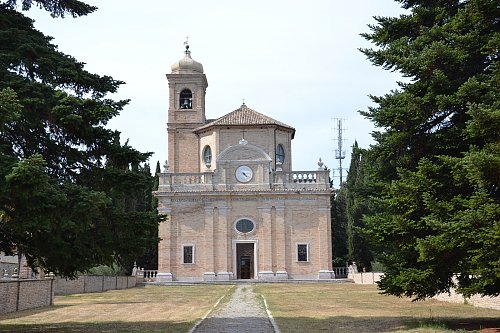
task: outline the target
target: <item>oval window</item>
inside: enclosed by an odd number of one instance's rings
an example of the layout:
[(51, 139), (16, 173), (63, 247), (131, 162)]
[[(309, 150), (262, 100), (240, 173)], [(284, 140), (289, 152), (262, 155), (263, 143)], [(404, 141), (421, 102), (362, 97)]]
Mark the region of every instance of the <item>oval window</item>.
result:
[(206, 166), (212, 165), (211, 164), (212, 156), (212, 152), (210, 146), (206, 145), (203, 151), (203, 160)]
[(283, 163), (285, 158), (285, 152), (283, 146), (280, 144), (278, 144), (276, 148), (276, 162), (278, 162)]
[(255, 229), (255, 225), (253, 221), (246, 219), (242, 219), (237, 221), (235, 226), (237, 231), (241, 233), (247, 233), (251, 232)]

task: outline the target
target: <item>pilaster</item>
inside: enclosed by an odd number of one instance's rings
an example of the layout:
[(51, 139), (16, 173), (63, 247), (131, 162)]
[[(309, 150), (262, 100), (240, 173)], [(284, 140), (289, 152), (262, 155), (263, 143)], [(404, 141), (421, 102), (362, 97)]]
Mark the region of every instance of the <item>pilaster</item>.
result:
[(230, 207), (219, 207), (218, 210), (219, 211), (217, 225), (215, 229), (216, 230), (215, 241), (215, 249), (216, 275), (216, 280), (226, 281), (230, 279), (230, 274), (228, 270), (228, 255), (227, 250), (230, 245), (228, 242), (229, 237), (228, 232), (228, 222)]
[(166, 219), (160, 223), (159, 228), (159, 233), (158, 235), (161, 240), (158, 245), (158, 268), (157, 281), (162, 282), (168, 281), (172, 281), (171, 267), (172, 253), (172, 237), (173, 237), (171, 228), (172, 222), (171, 209), (162, 209), (158, 212), (167, 215)]
[(334, 277), (334, 273), (332, 270), (332, 255), (331, 232), (331, 218), (330, 207), (322, 207), (318, 209), (318, 242), (319, 254), (318, 252), (320, 269), (318, 273), (318, 279), (330, 279)]
[(288, 279), (288, 276), (286, 268), (286, 250), (285, 227), (285, 206), (276, 207), (275, 220), (275, 242), (276, 260), (276, 264), (277, 268), (276, 275), (277, 279), (284, 280)]
[(258, 275), (259, 279), (265, 280), (274, 279), (274, 274), (272, 270), (272, 244), (271, 211), (271, 207), (258, 207), (259, 214), (260, 236), (261, 242), (260, 265)]
[(215, 266), (214, 249), (215, 245), (214, 232), (214, 207), (205, 207), (205, 221), (204, 234), (205, 232), (204, 241), (205, 242), (204, 251), (206, 272), (204, 274), (204, 281), (213, 281), (216, 279), (215, 275)]

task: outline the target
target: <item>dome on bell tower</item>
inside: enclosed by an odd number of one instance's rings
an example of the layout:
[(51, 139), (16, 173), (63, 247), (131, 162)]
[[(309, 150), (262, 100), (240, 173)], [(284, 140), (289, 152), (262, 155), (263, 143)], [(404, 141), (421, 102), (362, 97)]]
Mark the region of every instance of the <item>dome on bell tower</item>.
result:
[(203, 68), (202, 64), (196, 61), (191, 58), (191, 51), (189, 51), (189, 46), (186, 42), (185, 56), (177, 62), (171, 66), (171, 74), (183, 74), (196, 73), (203, 74)]

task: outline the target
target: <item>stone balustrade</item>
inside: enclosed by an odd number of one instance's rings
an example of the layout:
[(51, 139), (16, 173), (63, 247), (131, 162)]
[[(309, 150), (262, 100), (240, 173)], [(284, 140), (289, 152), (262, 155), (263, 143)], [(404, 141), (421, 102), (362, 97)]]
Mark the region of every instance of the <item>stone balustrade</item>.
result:
[(146, 282), (156, 281), (157, 273), (158, 275), (158, 270), (141, 270), (137, 272), (139, 273), (137, 274), (141, 275)]
[(213, 173), (209, 172), (203, 173), (159, 173), (159, 186), (158, 190), (167, 192), (174, 191), (190, 191), (213, 190)]
[(349, 271), (349, 267), (333, 267), (332, 270), (334, 273), (334, 278), (339, 279), (344, 279), (348, 277)]
[[(290, 172), (276, 171), (271, 173), (269, 183), (257, 184), (248, 184), (239, 189), (240, 190), (247, 188), (252, 190), (269, 191), (303, 190), (305, 191), (330, 190), (329, 174), (329, 170), (317, 170), (315, 171), (294, 171)], [(225, 184), (222, 180), (217, 178), (215, 173), (210, 172), (198, 173), (167, 173), (159, 173), (159, 185), (158, 192), (185, 192), (208, 191), (214, 191), (230, 189), (237, 189), (232, 186)]]

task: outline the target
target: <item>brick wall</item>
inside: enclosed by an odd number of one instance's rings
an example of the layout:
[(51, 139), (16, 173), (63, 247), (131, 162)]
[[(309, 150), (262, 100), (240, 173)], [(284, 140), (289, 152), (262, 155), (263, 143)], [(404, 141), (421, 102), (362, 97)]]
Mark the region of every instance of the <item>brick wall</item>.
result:
[(54, 279), (47, 279), (45, 280), (0, 280), (0, 295), (2, 295), (2, 300), (0, 303), (0, 314), (2, 314), (29, 309), (47, 306), (51, 305), (53, 303), (54, 289)]
[(56, 295), (63, 295), (80, 293), (101, 292), (108, 290), (125, 289), (135, 287), (137, 283), (137, 278), (133, 276), (99, 276), (85, 275), (73, 280), (60, 278), (56, 278), (54, 287)]

